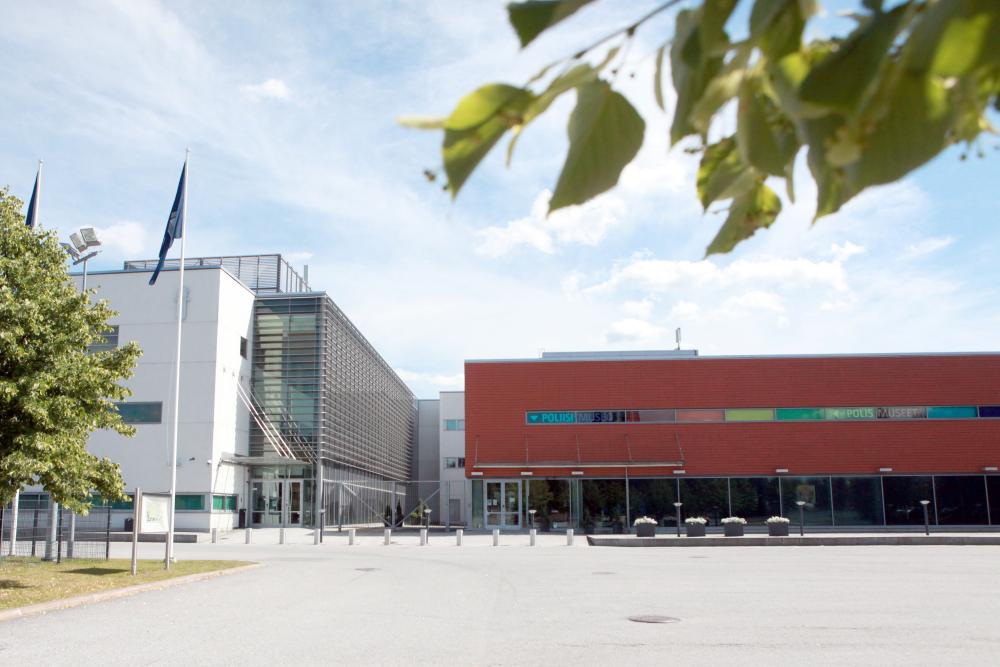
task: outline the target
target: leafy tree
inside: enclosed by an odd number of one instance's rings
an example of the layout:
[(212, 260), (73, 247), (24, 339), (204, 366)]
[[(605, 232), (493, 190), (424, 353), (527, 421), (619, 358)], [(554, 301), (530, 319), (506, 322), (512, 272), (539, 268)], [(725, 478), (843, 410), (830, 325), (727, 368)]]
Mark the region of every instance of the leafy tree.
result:
[[(797, 154), (805, 147), (807, 163), (818, 190), (815, 218), (832, 214), (867, 187), (894, 182), (957, 142), (975, 148), (981, 133), (992, 130), (986, 115), (990, 107), (1000, 111), (1000, 3), (996, 0), (862, 0), (850, 34), (806, 43), (802, 36), (817, 7), (814, 0), (671, 0), (565, 59), (550, 63), (524, 85), (489, 83), (464, 96), (446, 118), (403, 118), (400, 122), (418, 128), (444, 130), (442, 154), (448, 189), (454, 198), (478, 164), (509, 131), (508, 164), (521, 132), (559, 97), (575, 90), (577, 103), (568, 123), (569, 150), (549, 204), (549, 211), (584, 202), (612, 188), (644, 142), (645, 122), (628, 99), (612, 87), (616, 74), (628, 64), (629, 44), (652, 17), (677, 7), (672, 35), (658, 46), (653, 91), (659, 107), (665, 110), (663, 84), (668, 72), (676, 95), (670, 132), (672, 145), (693, 136), (688, 150), (701, 154), (696, 187), (703, 208), (728, 201), (728, 215), (706, 254), (725, 253), (776, 219), (783, 204), (770, 185), (783, 178), (789, 199), (794, 200), (792, 170)], [(523, 47), (594, 0), (531, 0), (508, 5), (509, 19)], [(737, 105), (736, 132), (717, 139), (717, 120), (732, 105)]]
[(112, 402), (126, 398), (131, 392), (120, 383), (131, 375), (140, 351), (135, 342), (113, 350), (88, 354), (87, 346), (101, 340), (109, 318), (116, 314), (103, 302), (93, 303), (76, 289), (67, 274), (65, 253), (53, 233), (34, 231), (26, 226), (20, 201), (4, 189), (0, 190), (0, 503), (7, 503), (22, 485), (41, 483), (57, 502), (79, 512), (87, 512), (91, 492), (95, 490), (106, 500), (125, 500), (119, 465), (86, 452), (87, 436), (96, 429), (113, 429), (124, 435), (132, 435), (135, 429), (123, 423)]

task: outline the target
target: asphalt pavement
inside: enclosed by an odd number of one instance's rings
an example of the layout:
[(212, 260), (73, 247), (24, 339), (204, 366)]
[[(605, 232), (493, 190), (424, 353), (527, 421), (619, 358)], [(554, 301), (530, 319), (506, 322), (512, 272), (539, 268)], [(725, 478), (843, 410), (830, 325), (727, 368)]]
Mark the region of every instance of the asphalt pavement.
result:
[[(53, 665), (522, 664), (878, 664), (885, 665), (996, 664), (1000, 659), (1000, 546), (891, 546), (645, 549), (588, 547), (579, 535), (571, 548), (561, 535), (541, 535), (533, 548), (525, 535), (504, 535), (496, 548), (488, 535), (467, 535), (459, 548), (451, 535), (432, 534), (429, 546), (419, 546), (416, 534), (396, 535), (392, 545), (383, 546), (381, 533), (360, 535), (356, 546), (347, 546), (347, 534), (327, 536), (323, 545), (313, 546), (310, 531), (290, 530), (285, 545), (278, 545), (278, 530), (254, 531), (254, 545), (246, 545), (239, 531), (218, 543), (176, 544), (177, 558), (219, 558), (261, 561), (264, 568), (0, 624), (0, 663)], [(163, 544), (141, 544), (141, 557), (161, 557)], [(115, 544), (112, 556), (127, 557), (129, 545)], [(636, 616), (665, 622), (634, 622)]]

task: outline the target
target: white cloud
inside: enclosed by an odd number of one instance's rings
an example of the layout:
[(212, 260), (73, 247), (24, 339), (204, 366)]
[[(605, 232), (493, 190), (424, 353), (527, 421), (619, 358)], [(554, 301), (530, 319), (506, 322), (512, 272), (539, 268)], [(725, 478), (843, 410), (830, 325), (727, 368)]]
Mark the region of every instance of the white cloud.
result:
[(763, 283), (782, 283), (818, 285), (840, 290), (847, 288), (843, 266), (839, 261), (817, 261), (804, 258), (772, 258), (737, 260), (725, 266), (719, 266), (711, 260), (692, 261), (680, 260), (662, 260), (637, 257), (623, 265), (615, 268), (607, 280), (586, 289), (592, 292), (605, 292), (623, 288), (634, 288), (655, 292), (668, 292), (679, 288), (706, 287), (724, 288), (734, 286)]
[(865, 252), (865, 248), (850, 241), (846, 241), (842, 244), (836, 243), (832, 244), (830, 253), (836, 261), (843, 262), (855, 255), (860, 254)]
[(954, 238), (949, 236), (931, 237), (923, 239), (913, 244), (908, 245), (905, 252), (905, 257), (912, 258), (928, 255), (950, 246), (954, 243)]
[(626, 318), (613, 323), (606, 335), (608, 343), (629, 343), (633, 344), (650, 343), (657, 343), (665, 330), (644, 320), (632, 318)]
[(670, 316), (675, 319), (687, 319), (697, 317), (701, 309), (697, 303), (681, 299), (672, 308), (670, 312)]
[(757, 290), (752, 290), (725, 300), (722, 305), (721, 311), (733, 314), (741, 314), (747, 311), (768, 311), (776, 313), (785, 313), (785, 307), (780, 296), (772, 292)]
[(155, 250), (146, 229), (142, 224), (132, 221), (120, 221), (105, 227), (96, 227), (97, 234), (105, 249), (113, 252), (117, 255), (133, 259), (152, 257)]
[(626, 301), (622, 306), (622, 310), (627, 314), (642, 319), (648, 319), (651, 315), (654, 304), (650, 299), (644, 299), (640, 301)]
[(511, 221), (504, 226), (492, 226), (478, 232), (479, 242), (475, 249), (478, 254), (494, 257), (506, 255), (518, 246), (525, 245), (547, 254), (555, 253), (558, 245), (576, 244), (594, 247), (605, 237), (609, 230), (622, 222), (626, 212), (626, 205), (621, 198), (611, 195), (604, 195), (582, 205), (560, 209), (546, 216), (551, 195), (550, 190), (543, 190), (535, 199), (529, 216)]
[(287, 100), (290, 98), (290, 90), (283, 80), (272, 78), (257, 84), (244, 84), (239, 86), (240, 92), (248, 98), (256, 102), (266, 99)]

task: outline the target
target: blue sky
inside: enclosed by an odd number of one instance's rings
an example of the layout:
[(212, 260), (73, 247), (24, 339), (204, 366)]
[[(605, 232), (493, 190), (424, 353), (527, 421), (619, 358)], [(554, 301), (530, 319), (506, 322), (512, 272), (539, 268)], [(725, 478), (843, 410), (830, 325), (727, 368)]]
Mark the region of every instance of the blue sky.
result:
[[(299, 268), (308, 263), (312, 285), (327, 290), (421, 398), (461, 387), (463, 358), (536, 356), (541, 350), (645, 349), (673, 347), (674, 327), (682, 327), (684, 344), (707, 354), (1000, 350), (998, 231), (1000, 156), (989, 139), (985, 159), (960, 160), (954, 148), (901, 183), (867, 192), (835, 215), (811, 225), (815, 189), (799, 164), (796, 204), (789, 203), (775, 225), (724, 257), (702, 258), (721, 218), (702, 215), (693, 191), (695, 161), (678, 149), (667, 151), (667, 119), (654, 106), (650, 84), (657, 35), (670, 30), (669, 16), (641, 32), (615, 85), (633, 97), (647, 122), (645, 146), (617, 189), (582, 207), (543, 218), (544, 204), (566, 153), (565, 124), (573, 99), (561, 101), (523, 135), (510, 170), (504, 168), (501, 150), (484, 162), (454, 203), (420, 173), (438, 165), (439, 135), (398, 127), (398, 115), (447, 113), (461, 95), (486, 81), (523, 82), (544, 64), (622, 23), (622, 3), (606, 2), (587, 9), (521, 53), (500, 1), (216, 3), (121, 0), (117, 2), (21, 2), (6, 6), (0, 56), (5, 72), (0, 119), (0, 181), (26, 200), (39, 157), (46, 161), (42, 225), (66, 233), (81, 226), (97, 226), (109, 245), (93, 268), (118, 268), (123, 259), (155, 257), (186, 146), (192, 149), (188, 239), (190, 256), (281, 252)], [(836, 3), (814, 30), (835, 28)], [(733, 121), (724, 119), (716, 132), (732, 131)], [(651, 3), (627, 3), (636, 15)]]

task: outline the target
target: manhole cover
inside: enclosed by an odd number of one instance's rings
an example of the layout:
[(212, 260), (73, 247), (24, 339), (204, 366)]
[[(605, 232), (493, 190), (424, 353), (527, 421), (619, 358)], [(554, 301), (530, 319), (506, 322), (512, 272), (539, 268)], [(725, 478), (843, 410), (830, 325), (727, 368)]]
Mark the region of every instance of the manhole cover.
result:
[(363, 567), (359, 568), (355, 568), (356, 571), (365, 572), (369, 572), (376, 571), (380, 568), (370, 567)]
[(680, 618), (658, 615), (637, 615), (628, 617), (628, 620), (639, 623), (656, 623), (661, 624), (672, 623), (676, 623), (680, 621)]
[(591, 574), (596, 575), (612, 575), (616, 574), (615, 572), (607, 571), (596, 571)]

